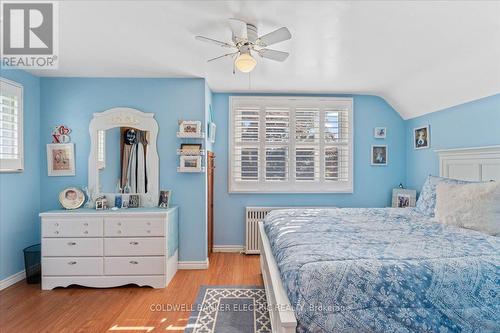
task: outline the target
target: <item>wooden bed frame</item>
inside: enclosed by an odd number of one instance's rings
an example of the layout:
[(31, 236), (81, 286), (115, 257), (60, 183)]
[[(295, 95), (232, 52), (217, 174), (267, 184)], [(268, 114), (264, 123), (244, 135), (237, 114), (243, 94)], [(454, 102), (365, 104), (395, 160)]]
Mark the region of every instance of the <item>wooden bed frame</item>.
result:
[(277, 333), (292, 333), (296, 332), (297, 321), (290, 302), (282, 283), (277, 264), (271, 250), (271, 247), (267, 236), (264, 229), (263, 222), (259, 222), (259, 230), (260, 262), (261, 270), (264, 283), (272, 328), (272, 332)]
[[(500, 181), (500, 146), (483, 147), (459, 149), (436, 150), (439, 157), (440, 165), (439, 176), (474, 181), (487, 181), (491, 180)], [(296, 331), (297, 321), (290, 302), (281, 280), (278, 267), (275, 259), (272, 253), (270, 243), (264, 229), (263, 222), (259, 222), (259, 227), (260, 263), (266, 294), (272, 328), (272, 332), (279, 333), (291, 333)]]

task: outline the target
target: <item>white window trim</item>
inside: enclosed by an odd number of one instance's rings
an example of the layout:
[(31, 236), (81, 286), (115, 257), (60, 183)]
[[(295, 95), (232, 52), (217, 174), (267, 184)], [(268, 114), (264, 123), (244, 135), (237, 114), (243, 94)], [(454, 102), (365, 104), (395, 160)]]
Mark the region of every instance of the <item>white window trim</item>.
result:
[[(228, 192), (231, 193), (354, 193), (354, 139), (355, 135), (354, 130), (354, 103), (353, 98), (343, 97), (305, 97), (283, 96), (229, 96), (228, 124)], [(233, 155), (234, 136), (233, 121), (233, 112), (235, 101), (254, 100), (270, 102), (287, 100), (302, 101), (330, 101), (350, 103), (349, 122), (349, 127), (350, 139), (348, 143), (349, 152), (348, 181), (344, 182), (306, 181), (299, 181), (297, 183), (289, 172), (290, 181), (282, 184), (274, 183), (272, 187), (263, 182), (236, 182), (233, 178), (233, 166), (234, 162)], [(258, 143), (260, 151), (266, 146), (265, 137), (261, 132), (260, 139)], [(289, 170), (294, 170), (294, 154), (289, 153)], [(263, 166), (266, 162), (259, 159), (259, 179), (264, 171)], [(324, 162), (321, 158), (320, 163), (321, 174), (323, 174)], [(323, 149), (324, 141), (320, 138), (320, 149)], [(259, 117), (261, 122), (260, 129), (262, 131), (262, 125), (263, 117)], [(290, 135), (290, 143), (296, 139)], [(320, 122), (325, 121), (320, 113)]]
[(7, 84), (8, 89), (16, 88), (20, 89), (19, 109), (18, 126), (18, 143), (19, 159), (8, 159), (6, 160), (0, 159), (0, 173), (20, 172), (24, 171), (24, 158), (23, 121), (24, 108), (23, 97), (23, 86), (16, 82), (0, 77), (0, 89), (5, 89)]

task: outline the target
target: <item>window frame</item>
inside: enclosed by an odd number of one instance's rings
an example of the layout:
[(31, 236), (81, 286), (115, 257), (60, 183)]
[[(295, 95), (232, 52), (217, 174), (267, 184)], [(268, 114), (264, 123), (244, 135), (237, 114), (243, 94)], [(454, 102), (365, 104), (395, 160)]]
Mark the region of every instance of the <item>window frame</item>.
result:
[(6, 86), (10, 89), (15, 90), (19, 97), (18, 120), (18, 138), (17, 136), (19, 158), (15, 159), (0, 159), (0, 173), (4, 173), (23, 172), (24, 170), (24, 120), (24, 96), (23, 85), (17, 82), (0, 77), (0, 93)]
[[(283, 96), (229, 96), (228, 123), (228, 193), (354, 193), (354, 99), (349, 97), (305, 97)], [(234, 172), (235, 159), (233, 153), (234, 148), (243, 146), (235, 142), (234, 114), (236, 105), (246, 103), (254, 106), (258, 104), (260, 108), (259, 119), (259, 140), (254, 144), (259, 148), (258, 161), (259, 165), (258, 172), (259, 180), (242, 182), (234, 179), (236, 172)], [(319, 107), (320, 136), (319, 143), (309, 145), (319, 148), (320, 180), (296, 180), (295, 160), (296, 156), (292, 150), (302, 145), (296, 145), (295, 138), (295, 108), (297, 104), (301, 106), (308, 105), (315, 105)], [(348, 104), (348, 143), (325, 143), (324, 136), (324, 104)], [(281, 106), (286, 102), (290, 108), (289, 129), (289, 141), (285, 143), (271, 143), (265, 141), (265, 106), (270, 107), (275, 103)], [(347, 168), (348, 176), (348, 181), (328, 181), (324, 180), (325, 146), (345, 146), (348, 150), (348, 159), (349, 163)], [(267, 147), (280, 145), (288, 147), (288, 180), (284, 182), (265, 181), (265, 152)]]

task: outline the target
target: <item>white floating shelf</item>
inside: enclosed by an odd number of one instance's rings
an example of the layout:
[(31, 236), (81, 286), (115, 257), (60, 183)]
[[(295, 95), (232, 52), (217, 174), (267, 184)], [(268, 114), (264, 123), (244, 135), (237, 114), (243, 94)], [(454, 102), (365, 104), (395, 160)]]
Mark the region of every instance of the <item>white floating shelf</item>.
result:
[(182, 173), (201, 173), (205, 172), (205, 167), (202, 167), (201, 170), (194, 170), (186, 169), (182, 169), (179, 167), (177, 167), (177, 172)]
[(201, 139), (205, 138), (205, 133), (203, 132), (199, 134), (193, 134), (187, 133), (177, 132), (177, 137), (180, 138), (186, 138)]
[(193, 150), (185, 149), (187, 150), (177, 149), (177, 155), (192, 156), (204, 156), (205, 154), (205, 150), (203, 149), (196, 151), (197, 150)]

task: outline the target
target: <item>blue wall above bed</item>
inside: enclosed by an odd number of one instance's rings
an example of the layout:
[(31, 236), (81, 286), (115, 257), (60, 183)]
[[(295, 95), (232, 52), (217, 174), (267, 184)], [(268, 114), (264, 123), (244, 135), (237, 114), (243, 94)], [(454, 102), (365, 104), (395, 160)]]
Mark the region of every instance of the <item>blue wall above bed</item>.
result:
[[(217, 126), (217, 139), (214, 149), (216, 157), (214, 210), (215, 214), (215, 245), (243, 245), (245, 233), (245, 206), (327, 206), (350, 207), (384, 207), (390, 205), (392, 189), (400, 183), (406, 183), (405, 162), (405, 145), (404, 134), (405, 128), (404, 121), (396, 111), (380, 97), (364, 95), (341, 95), (354, 98), (354, 193), (350, 194), (246, 194), (242, 193), (232, 194), (228, 193), (228, 123), (229, 97), (237, 94), (213, 93), (213, 104), (215, 119)], [(389, 155), (389, 166), (372, 166), (370, 162), (370, 152), (372, 144), (381, 144), (388, 145)], [(374, 127), (387, 127), (387, 139), (377, 139), (373, 137)]]
[[(406, 177), (410, 187), (419, 190), (429, 174), (439, 175), (439, 163), (437, 155), (434, 151), (440, 149), (475, 147), (494, 145), (500, 145), (500, 94), (484, 98), (411, 119), (405, 122), (407, 159), (406, 164), (407, 173)], [(417, 150), (413, 149), (413, 128), (430, 125), (430, 148)]]

